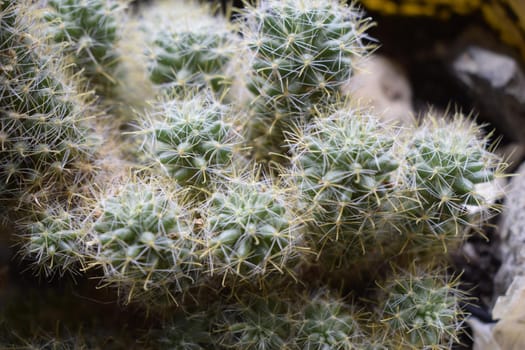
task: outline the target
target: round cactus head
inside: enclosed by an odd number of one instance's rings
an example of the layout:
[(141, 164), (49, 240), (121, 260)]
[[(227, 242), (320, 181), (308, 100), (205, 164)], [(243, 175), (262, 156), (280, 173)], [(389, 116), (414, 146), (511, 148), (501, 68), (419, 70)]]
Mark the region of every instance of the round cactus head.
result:
[(25, 232), (23, 239), (24, 244), (21, 253), (27, 258), (34, 260), (35, 270), (48, 276), (58, 273), (61, 275), (67, 272), (74, 274), (78, 273), (87, 258), (87, 249), (86, 245), (88, 234), (88, 230), (84, 227), (89, 227), (89, 220), (82, 209), (78, 208), (70, 208), (62, 203), (57, 203), (54, 207), (50, 207), (44, 212), (38, 214), (32, 219), (41, 218), (29, 223), (25, 220), (19, 227)]
[(203, 217), (207, 218), (204, 226), (210, 257), (211, 272), (227, 277), (232, 276), (242, 280), (261, 279), (273, 272), (284, 273), (290, 273), (290, 265), (299, 252), (300, 234), (300, 218), (295, 215), (288, 201), (286, 192), (269, 181), (259, 181), (252, 178), (243, 176), (229, 179), (217, 188), (203, 208)]
[(347, 108), (339, 110), (326, 117), (319, 117), (289, 136), (289, 143), (291, 151), (291, 170), (287, 176), (293, 185), (297, 187), (303, 198), (307, 210), (311, 212), (315, 228), (310, 235), (317, 252), (326, 249), (334, 264), (361, 257), (371, 244), (375, 244), (376, 225), (381, 218), (384, 202), (393, 189), (394, 173), (398, 165), (394, 144), (396, 130), (382, 123), (376, 118), (362, 111)]
[(96, 265), (100, 265), (104, 271), (103, 280), (128, 290), (130, 299), (149, 291), (168, 295), (172, 292), (185, 291), (195, 280), (200, 268), (196, 256), (196, 251), (200, 245), (199, 240), (195, 237), (191, 212), (185, 203), (183, 191), (173, 189), (169, 183), (153, 178), (146, 181), (142, 180), (131, 181), (123, 185), (114, 192), (101, 199), (98, 211), (100, 215), (94, 224), (96, 246), (94, 260)]
[(350, 305), (346, 304), (343, 300), (336, 298), (325, 290), (317, 291), (315, 295), (306, 297), (299, 301), (302, 305), (299, 319), (297, 323), (297, 336), (295, 341), (301, 349), (334, 349), (349, 350), (358, 348), (364, 342), (364, 334), (359, 325), (356, 317), (357, 313)]
[(261, 104), (284, 113), (308, 112), (314, 105), (320, 102), (325, 104), (337, 95), (340, 87), (352, 75), (356, 58), (365, 54), (364, 31), (369, 24), (357, 9), (336, 0), (323, 1), (319, 0), (268, 0), (260, 2), (260, 6), (256, 8), (249, 7), (244, 13), (246, 23), (243, 30), (243, 34), (248, 46), (252, 53), (250, 74), (248, 78), (249, 87), (253, 93), (261, 99)]
[(289, 304), (279, 299), (275, 294), (272, 296), (261, 296), (256, 294), (246, 293), (242, 299), (235, 303), (230, 305), (220, 307), (220, 313), (221, 317), (216, 321), (216, 328), (221, 331), (220, 343), (227, 348), (236, 349), (249, 349), (253, 350), (262, 349), (282, 349), (289, 348), (290, 344), (290, 335), (293, 334), (293, 320)]
[(59, 43), (65, 43), (65, 51), (72, 56), (77, 66), (96, 88), (108, 89), (116, 84), (114, 73), (119, 60), (119, 56), (115, 47), (118, 40), (118, 12), (123, 9), (122, 2), (115, 0), (49, 0), (49, 9), (44, 16), (50, 23), (49, 30), (53, 40)]
[(458, 114), (449, 119), (442, 118), (438, 119), (431, 115), (427, 115), (422, 124), (409, 136), (406, 159), (406, 166), (403, 175), (408, 192), (403, 194), (405, 199), (402, 205), (402, 230), (409, 234), (411, 243), (415, 251), (429, 250), (434, 251), (436, 246), (446, 252), (448, 247), (464, 240), (469, 228), (479, 223), (470, 213), (469, 208), (475, 207), (480, 215), (486, 217), (494, 209), (494, 204), (478, 192), (478, 184), (492, 181), (501, 170), (502, 164), (499, 157), (490, 151), (488, 144), (488, 136), (484, 136), (480, 127), (462, 115)]
[(184, 4), (180, 3), (154, 5), (147, 15), (154, 19), (155, 25), (143, 29), (154, 38), (147, 51), (149, 61), (149, 77), (152, 82), (163, 91), (181, 94), (188, 90), (195, 90), (210, 89), (220, 97), (230, 86), (232, 79), (229, 64), (235, 54), (237, 43), (237, 37), (226, 20), (218, 15), (213, 16), (210, 8), (191, 1)]
[(150, 137), (150, 152), (166, 171), (171, 176), (181, 185), (192, 185), (198, 187), (207, 187), (211, 181), (210, 177), (224, 172), (228, 172), (235, 152), (242, 140), (230, 115), (230, 110), (207, 94), (198, 94), (184, 100), (172, 99), (163, 101), (157, 105), (157, 109), (149, 119), (145, 128)]
[(395, 271), (381, 287), (384, 293), (381, 297), (382, 301), (379, 310), (381, 321), (387, 328), (391, 335), (390, 340), (394, 348), (419, 349), (450, 349), (453, 343), (459, 341), (458, 337), (463, 321), (463, 312), (460, 306), (460, 302), (465, 300), (465, 295), (458, 287), (458, 281), (443, 274), (440, 270), (434, 271), (425, 271), (421, 268), (412, 268), (411, 271)]

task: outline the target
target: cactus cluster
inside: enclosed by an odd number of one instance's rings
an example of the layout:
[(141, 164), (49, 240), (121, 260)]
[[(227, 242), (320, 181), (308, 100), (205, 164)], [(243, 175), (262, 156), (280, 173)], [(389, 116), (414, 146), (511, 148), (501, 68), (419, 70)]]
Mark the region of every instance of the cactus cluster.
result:
[[(23, 301), (0, 311), (0, 346), (10, 348), (33, 346), (65, 348), (222, 349), (444, 349), (457, 342), (464, 315), (460, 306), (466, 295), (458, 289), (457, 278), (444, 275), (448, 254), (488, 217), (494, 208), (477, 190), (477, 185), (490, 181), (503, 170), (480, 126), (459, 114), (447, 120), (424, 114), (421, 122), (403, 127), (382, 121), (376, 112), (357, 106), (339, 90), (353, 74), (359, 58), (366, 56), (369, 43), (365, 31), (371, 24), (356, 7), (334, 0), (263, 0), (256, 7), (246, 6), (234, 24), (195, 2), (173, 1), (145, 5), (123, 16), (116, 15), (127, 3), (117, 0), (0, 1), (0, 196), (13, 228), (17, 257), (44, 281), (56, 276), (58, 289), (68, 285), (69, 276), (86, 285), (71, 295), (52, 296), (57, 299), (81, 295), (84, 302), (102, 299), (104, 307), (85, 328), (72, 321), (48, 326), (48, 322), (20, 320)], [(113, 92), (119, 57), (118, 43), (139, 45), (142, 56), (118, 74), (132, 74), (140, 86), (154, 86), (152, 100), (137, 102), (135, 110), (114, 108)], [(141, 25), (123, 30), (123, 19), (133, 19)], [(30, 323), (30, 331), (19, 334), (16, 325)], [(130, 135), (138, 143), (120, 142)], [(113, 326), (104, 330), (108, 314)], [(141, 323), (130, 322), (140, 315)]]

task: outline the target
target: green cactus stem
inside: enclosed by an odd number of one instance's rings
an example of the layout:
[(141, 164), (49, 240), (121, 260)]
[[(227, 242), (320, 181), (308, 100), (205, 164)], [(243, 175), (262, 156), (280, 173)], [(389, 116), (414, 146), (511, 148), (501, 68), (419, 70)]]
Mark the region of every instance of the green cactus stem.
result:
[[(179, 94), (183, 94), (189, 90), (197, 90), (210, 89), (219, 97), (228, 89), (232, 81), (231, 71), (229, 65), (236, 51), (239, 40), (225, 19), (218, 15), (213, 16), (209, 7), (203, 6), (195, 2), (190, 1), (186, 4), (171, 4), (167, 6), (158, 5), (160, 9), (151, 15), (155, 21), (155, 27), (146, 28), (146, 32), (154, 38), (147, 51), (149, 62), (149, 78), (161, 91)], [(177, 11), (186, 11), (186, 15), (173, 14)], [(165, 13), (159, 13), (161, 9), (165, 9)]]

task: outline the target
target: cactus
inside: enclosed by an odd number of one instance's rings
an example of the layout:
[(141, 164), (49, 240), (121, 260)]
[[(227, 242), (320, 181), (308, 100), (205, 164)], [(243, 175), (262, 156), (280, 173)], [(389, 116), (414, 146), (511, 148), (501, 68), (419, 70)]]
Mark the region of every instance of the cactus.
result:
[(149, 151), (156, 160), (165, 170), (169, 175), (182, 185), (190, 185), (198, 187), (205, 187), (209, 185), (214, 174), (227, 173), (236, 149), (241, 143), (242, 139), (236, 130), (233, 119), (229, 117), (230, 112), (228, 108), (215, 101), (212, 97), (205, 94), (198, 94), (185, 100), (169, 99), (158, 103), (156, 110), (142, 129), (149, 135)]
[(405, 214), (401, 216), (401, 229), (407, 233), (408, 247), (419, 252), (428, 251), (432, 254), (441, 249), (445, 252), (466, 239), (469, 227), (474, 227), (480, 221), (474, 219), (468, 209), (473, 206), (479, 209), (485, 221), (495, 209), (477, 191), (476, 185), (493, 180), (502, 170), (501, 159), (489, 150), (488, 136), (483, 136), (481, 128), (460, 114), (455, 114), (449, 122), (428, 114), (420, 127), (411, 135), (406, 156), (406, 170), (404, 174), (404, 182), (408, 190), (399, 208)]
[(281, 349), (290, 347), (290, 335), (293, 334), (293, 315), (290, 314), (289, 306), (285, 303), (281, 302), (278, 298), (262, 297), (256, 295), (252, 295), (236, 303), (221, 308), (222, 318), (218, 319), (215, 326), (222, 335), (218, 342), (225, 348), (234, 349)]
[(300, 318), (297, 324), (297, 332), (296, 341), (298, 348), (311, 350), (322, 349), (354, 349), (364, 344), (364, 334), (356, 318), (357, 312), (354, 310), (342, 300), (338, 300), (325, 291), (321, 291), (312, 297), (306, 298), (300, 314)]
[(146, 181), (138, 180), (124, 184), (114, 193), (110, 193), (100, 201), (100, 217), (94, 222), (93, 229), (96, 234), (93, 262), (94, 266), (101, 266), (104, 272), (103, 281), (114, 284), (128, 292), (128, 301), (150, 291), (172, 297), (172, 292), (182, 292), (195, 282), (201, 268), (196, 258), (196, 252), (202, 243), (194, 236), (191, 212), (186, 203), (183, 192), (178, 193), (167, 184), (152, 178)]
[(349, 7), (336, 0), (323, 1), (287, 0), (285, 1), (265, 1), (257, 8), (248, 8), (244, 14), (245, 24), (242, 31), (250, 57), (250, 67), (247, 76), (247, 86), (254, 96), (253, 107), (255, 111), (254, 119), (250, 124), (252, 138), (261, 138), (259, 147), (264, 147), (279, 154), (283, 151), (271, 146), (282, 144), (282, 135), (299, 116), (311, 114), (315, 108), (337, 101), (340, 87), (353, 75), (356, 59), (366, 54), (367, 46), (364, 42), (364, 32), (370, 24), (354, 7)]
[(212, 273), (218, 273), (226, 279), (229, 275), (238, 276), (241, 280), (266, 278), (271, 272), (291, 273), (290, 266), (299, 253), (301, 238), (300, 221), (286, 200), (286, 192), (275, 185), (270, 181), (257, 181), (255, 178), (239, 177), (229, 179), (216, 190), (204, 206), (202, 215), (205, 219), (204, 228), (204, 234), (207, 240), (210, 263)]
[[(203, 88), (209, 88), (220, 96), (227, 90), (231, 83), (232, 79), (228, 66), (235, 52), (237, 38), (226, 21), (218, 16), (213, 17), (210, 9), (205, 9), (192, 2), (185, 4), (176, 3), (175, 5), (166, 6), (164, 14), (154, 13), (149, 15), (155, 18), (155, 28), (146, 28), (146, 32), (155, 38), (147, 52), (149, 63), (149, 79), (162, 90), (181, 94), (189, 89), (199, 90)], [(177, 15), (177, 12), (182, 10), (187, 14), (193, 13), (190, 18)], [(195, 16), (194, 12), (200, 14)]]
[[(70, 0), (28, 1), (0, 0), (0, 205), (17, 231), (12, 237), (23, 268), (28, 267), (40, 276), (40, 284), (25, 274), (9, 273), (19, 283), (43, 285), (56, 277), (49, 289), (60, 289), (70, 276), (87, 286), (72, 293), (101, 306), (95, 315), (79, 307), (79, 318), (91, 321), (85, 330), (60, 314), (51, 312), (53, 326), (37, 322), (4, 322), (3, 314), (33, 316), (22, 306), (0, 309), (0, 346), (73, 348), (216, 349), (446, 349), (458, 340), (463, 314), (459, 305), (466, 300), (455, 279), (446, 276), (447, 254), (498, 208), (477, 192), (477, 186), (498, 176), (504, 168), (477, 124), (458, 114), (447, 122), (427, 115), (420, 124), (401, 128), (381, 121), (374, 112), (340, 99), (339, 89), (355, 73), (357, 59), (368, 54), (366, 30), (371, 24), (356, 8), (335, 0), (265, 0), (240, 12), (235, 27), (196, 2), (161, 2), (137, 7), (128, 17), (118, 15), (123, 3), (113, 0)], [(105, 104), (94, 104), (85, 88), (95, 88)], [(127, 31), (118, 31), (124, 17), (133, 19)], [(141, 90), (139, 103), (130, 103), (133, 89)], [(120, 57), (118, 52), (143, 52), (147, 55)], [(234, 60), (234, 54), (246, 59), (246, 68)], [(121, 142), (130, 135), (143, 144)], [(121, 59), (131, 65), (116, 69)], [(70, 311), (72, 304), (55, 306)], [(0, 283), (6, 274), (0, 266)]]
[(92, 171), (89, 166), (93, 161), (98, 141), (86, 120), (92, 113), (84, 95), (79, 94), (74, 80), (68, 79), (67, 70), (59, 55), (53, 55), (52, 49), (39, 34), (40, 27), (32, 13), (10, 1), (3, 1), (1, 10), (0, 37), (0, 55), (2, 62), (1, 79), (3, 92), (0, 97), (1, 150), (0, 161), (0, 181), (5, 188), (4, 196), (9, 195), (14, 198), (29, 197), (30, 201), (43, 200), (48, 197), (52, 187), (54, 196), (67, 195), (68, 187), (82, 182)]
[(179, 313), (175, 315), (160, 329), (156, 329), (152, 330), (150, 336), (154, 340), (157, 349), (166, 350), (172, 349), (187, 350), (202, 350), (210, 348), (214, 342), (214, 339), (211, 333), (211, 324), (208, 312), (198, 310), (191, 313)]
[(381, 297), (383, 301), (379, 309), (379, 316), (391, 334), (391, 343), (393, 348), (420, 349), (450, 349), (453, 343), (459, 341), (458, 336), (463, 320), (463, 312), (458, 304), (466, 298), (458, 288), (457, 279), (447, 277), (438, 271), (419, 271), (412, 268), (412, 271), (405, 271), (394, 273), (382, 286), (385, 295)]
[(118, 40), (117, 16), (124, 6), (116, 0), (50, 0), (48, 4), (50, 8), (44, 16), (50, 22), (49, 31), (54, 41), (58, 43), (65, 43), (65, 53), (72, 56), (77, 66), (97, 90), (109, 92), (116, 84), (115, 70), (120, 58), (115, 47)]
[(83, 245), (88, 231), (82, 228), (86, 224), (85, 219), (79, 208), (69, 208), (57, 205), (56, 207), (51, 207), (41, 214), (41, 219), (37, 221), (33, 221), (29, 223), (23, 223), (28, 227), (23, 230), (29, 232), (25, 238), (22, 251), (25, 256), (33, 260), (36, 269), (43, 269), (44, 275), (52, 275), (57, 272), (62, 275), (66, 272), (77, 273), (84, 261), (86, 248)]
[[(338, 110), (326, 117), (317, 118), (294, 133), (290, 133), (288, 142), (291, 150), (291, 169), (288, 175), (290, 182), (298, 188), (306, 205), (305, 209), (312, 214), (314, 226), (310, 234), (315, 251), (334, 261), (323, 263), (338, 266), (343, 259), (347, 261), (360, 259), (370, 246), (377, 244), (378, 226), (382, 219), (383, 204), (394, 189), (394, 172), (398, 166), (394, 144), (396, 132), (367, 112), (347, 107)], [(329, 249), (324, 255), (323, 248)]]
[(367, 21), (360, 18), (359, 12), (336, 1), (319, 1), (288, 0), (284, 1), (263, 1), (260, 7), (247, 9), (245, 16), (247, 24), (243, 30), (248, 45), (253, 51), (251, 74), (249, 82), (250, 90), (262, 99), (263, 104), (282, 113), (308, 112), (318, 102), (324, 103), (337, 95), (339, 87), (351, 77), (354, 67), (354, 59), (365, 53), (365, 45), (362, 41), (362, 33), (367, 27)]

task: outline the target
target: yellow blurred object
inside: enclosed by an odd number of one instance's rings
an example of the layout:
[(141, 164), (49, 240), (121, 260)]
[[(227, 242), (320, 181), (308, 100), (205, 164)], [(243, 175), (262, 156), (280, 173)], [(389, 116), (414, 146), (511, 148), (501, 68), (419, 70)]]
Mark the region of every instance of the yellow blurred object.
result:
[(461, 15), (467, 15), (479, 13), (482, 15), (486, 23), (498, 33), (502, 42), (517, 49), (525, 61), (525, 0), (361, 0), (361, 2), (366, 9), (378, 12), (385, 15), (420, 16), (425, 16), (446, 19), (454, 14)]

